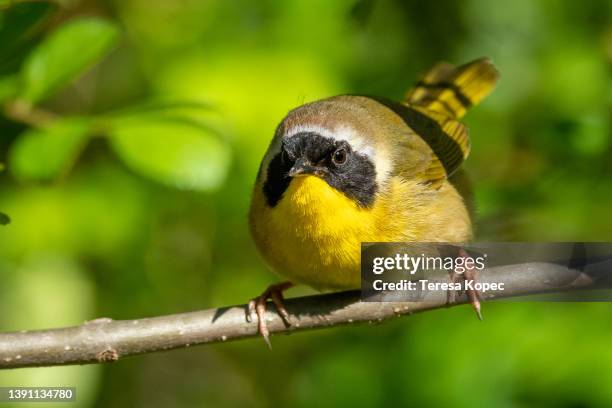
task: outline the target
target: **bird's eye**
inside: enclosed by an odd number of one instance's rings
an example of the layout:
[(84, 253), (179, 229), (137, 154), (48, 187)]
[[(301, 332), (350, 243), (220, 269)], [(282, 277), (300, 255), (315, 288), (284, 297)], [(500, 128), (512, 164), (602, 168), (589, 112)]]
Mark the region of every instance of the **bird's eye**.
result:
[(345, 149), (343, 148), (338, 148), (332, 155), (332, 160), (335, 165), (342, 165), (346, 163), (347, 159), (347, 153)]

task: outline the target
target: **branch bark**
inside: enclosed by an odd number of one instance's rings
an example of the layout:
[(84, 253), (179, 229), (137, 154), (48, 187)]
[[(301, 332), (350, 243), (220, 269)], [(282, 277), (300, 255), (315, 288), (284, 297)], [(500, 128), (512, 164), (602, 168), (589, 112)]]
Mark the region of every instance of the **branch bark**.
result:
[[(45, 330), (0, 333), (0, 368), (10, 368), (112, 362), (127, 356), (186, 347), (202, 344), (216, 343), (258, 336), (256, 322), (250, 323), (245, 322), (245, 304), (193, 312), (133, 320), (116, 320), (102, 318), (86, 322), (79, 326)], [(429, 302), (378, 302), (360, 301), (360, 291), (344, 292), (288, 299), (285, 305), (292, 318), (291, 327), (286, 327), (270, 303), (266, 317), (270, 333), (277, 334), (350, 324), (379, 322), (400, 316), (449, 306), (445, 294)], [(494, 296), (500, 298), (573, 290), (593, 287), (595, 282), (588, 274), (559, 265), (550, 263), (529, 263), (491, 268), (479, 273), (479, 282), (504, 282), (505, 291)], [(466, 303), (466, 296), (459, 296), (452, 306)], [(483, 294), (484, 299), (492, 299), (491, 295)]]

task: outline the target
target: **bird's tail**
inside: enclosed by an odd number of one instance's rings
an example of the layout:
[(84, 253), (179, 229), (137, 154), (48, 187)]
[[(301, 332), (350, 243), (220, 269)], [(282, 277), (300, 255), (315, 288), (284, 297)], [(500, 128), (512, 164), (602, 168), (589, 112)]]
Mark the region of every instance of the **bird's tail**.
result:
[(407, 92), (404, 103), (409, 105), (421, 107), (430, 111), (437, 112), (449, 117), (458, 119), (464, 116), (468, 109), (482, 100), (492, 91), (499, 77), (499, 73), (489, 59), (481, 58), (457, 67), (445, 62), (440, 62), (430, 69), (422, 79), (412, 89)]

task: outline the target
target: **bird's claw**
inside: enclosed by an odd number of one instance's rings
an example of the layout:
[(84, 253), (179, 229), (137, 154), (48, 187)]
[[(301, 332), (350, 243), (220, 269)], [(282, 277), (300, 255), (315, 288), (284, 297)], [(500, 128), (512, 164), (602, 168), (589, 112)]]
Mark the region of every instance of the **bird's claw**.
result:
[(267, 307), (267, 303), (268, 299), (271, 299), (275, 306), (277, 312), (283, 321), (288, 326), (290, 326), (289, 315), (285, 307), (284, 302), (283, 291), (288, 289), (294, 285), (292, 283), (287, 281), (278, 284), (270, 285), (261, 295), (250, 300), (247, 306), (246, 315), (247, 322), (253, 322), (253, 315), (257, 316), (258, 322), (258, 331), (270, 349), (272, 348), (269, 337), (270, 333), (265, 320), (265, 314)]
[[(475, 289), (468, 288), (465, 292), (471, 305), (475, 312), (479, 320), (483, 320), (481, 309), (481, 304), (482, 298), (480, 293)], [(476, 270), (473, 268), (466, 267), (464, 272), (460, 273), (453, 271), (450, 278), (451, 282), (454, 283), (461, 279), (465, 281), (470, 280), (476, 282), (477, 278)], [(454, 290), (449, 290), (447, 294), (447, 304), (454, 304), (456, 299), (456, 294)], [(459, 257), (470, 257), (462, 247), (459, 251)]]

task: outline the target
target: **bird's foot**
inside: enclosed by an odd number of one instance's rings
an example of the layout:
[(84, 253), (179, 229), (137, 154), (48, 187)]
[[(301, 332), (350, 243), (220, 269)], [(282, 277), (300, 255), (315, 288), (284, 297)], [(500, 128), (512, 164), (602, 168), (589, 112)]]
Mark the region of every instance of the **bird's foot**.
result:
[[(471, 288), (466, 288), (465, 292), (471, 305), (475, 312), (479, 320), (483, 320), (481, 310), (481, 302), (482, 298), (478, 290)], [(477, 280), (477, 273), (474, 267), (471, 268), (465, 267), (465, 271), (462, 273), (455, 271), (452, 272), (450, 277), (451, 283), (455, 283), (461, 280), (466, 281), (472, 281), (472, 287)], [(447, 294), (447, 303), (451, 304), (455, 303), (456, 294), (456, 290), (449, 290)], [(459, 257), (468, 258), (469, 256), (465, 250), (462, 247), (459, 251)]]
[(269, 338), (269, 331), (266, 324), (265, 315), (268, 299), (271, 299), (275, 306), (277, 312), (287, 326), (292, 325), (289, 321), (289, 315), (284, 305), (283, 291), (287, 290), (293, 286), (293, 283), (286, 281), (276, 284), (270, 285), (261, 295), (250, 300), (247, 307), (246, 316), (247, 322), (251, 322), (253, 314), (257, 315), (258, 323), (258, 331), (270, 349), (272, 348)]

